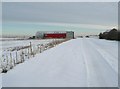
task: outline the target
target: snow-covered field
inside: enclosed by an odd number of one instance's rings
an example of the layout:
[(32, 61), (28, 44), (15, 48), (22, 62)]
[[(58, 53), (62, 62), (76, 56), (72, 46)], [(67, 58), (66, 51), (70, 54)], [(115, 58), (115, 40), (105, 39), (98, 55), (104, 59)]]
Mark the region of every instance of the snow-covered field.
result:
[(0, 42), (0, 46), (2, 46), (2, 49), (0, 49), (1, 50), (6, 50), (8, 48), (12, 47), (25, 46), (30, 45), (30, 41), (32, 44), (32, 45), (43, 44), (45, 44), (53, 40), (54, 39), (48, 39), (44, 40), (13, 40), (7, 41), (9, 40)]
[[(31, 42), (31, 46), (33, 50), (33, 51), (37, 51), (38, 49), (38, 45), (42, 45), (41, 44), (43, 45), (48, 44), (48, 43), (53, 41), (53, 39), (49, 39), (39, 40), (11, 40), (10, 38), (9, 42), (7, 37), (7, 40), (1, 41), (0, 42), (0, 52), (2, 52), (0, 55), (0, 63), (1, 61), (0, 66), (0, 73), (2, 71), (1, 68), (6, 67), (9, 63), (11, 66), (10, 62), (13, 61), (17, 62), (16, 61), (16, 51), (17, 53), (17, 59), (21, 59), (20, 58), (21, 52), (24, 52), (25, 55), (24, 56), (26, 55), (26, 57), (29, 56), (30, 51), (29, 46), (30, 46), (30, 42)], [(25, 49), (21, 49), (24, 47), (28, 47)], [(22, 50), (17, 50), (20, 49)], [(15, 51), (10, 51), (13, 50)], [(58, 40), (57, 38), (56, 40)], [(21, 60), (17, 60), (19, 61)]]
[(74, 39), (63, 43), (40, 54), (37, 54), (36, 57), (30, 59), (19, 65), (15, 67), (11, 70), (4, 74), (3, 75), (2, 83), (3, 87), (117, 87), (118, 85), (118, 42), (116, 41), (101, 40), (92, 38), (81, 38), (77, 39)]
[(2, 74), (0, 74), (0, 89), (2, 88)]
[[(5, 57), (7, 54), (8, 58), (9, 59), (10, 59), (10, 55), (9, 55), (11, 52), (13, 57), (15, 58), (15, 54), (14, 56), (13, 53), (14, 55), (16, 51), (14, 52), (9, 51), (7, 50), (13, 48), (18, 47), (22, 47), (30, 45), (30, 41), (32, 45), (33, 48), (33, 46), (37, 46), (39, 44), (43, 44), (43, 45), (53, 41), (55, 39), (51, 39), (39, 40), (17, 40), (21, 38), (0, 38), (0, 73), (1, 73), (2, 70), (1, 67), (2, 58), (1, 60), (3, 54)], [(2, 84), (1, 80), (2, 82), (2, 74), (0, 74), (0, 87), (1, 87), (1, 82)], [(20, 51), (17, 52), (20, 53)]]
[[(53, 42), (57, 41), (61, 41), (64, 39), (44, 39), (38, 40), (40, 39), (36, 40), (38, 39), (32, 40), (18, 40), (21, 38), (0, 38), (0, 73), (2, 72), (4, 66), (5, 67), (6, 67), (7, 70), (10, 70), (11, 63), (11, 59), (10, 54), (12, 55), (12, 64), (14, 67), (14, 60), (16, 63), (20, 61), (19, 59), (20, 59), (21, 52), (24, 52), (26, 56), (27, 54), (29, 57), (30, 57), (28, 53), (26, 54), (26, 53), (29, 48), (23, 49), (17, 51), (18, 50), (12, 51), (10, 50), (13, 49), (17, 48), (17, 49), (27, 46), (31, 45), (30, 44), (31, 41), (32, 50), (33, 48), (35, 52), (35, 50), (39, 50), (35, 48), (39, 47), (37, 46), (39, 45), (45, 45), (49, 43), (55, 41)], [(2, 74), (0, 74), (0, 87), (1, 89), (2, 83), (1, 85), (2, 81)], [(25, 60), (29, 59), (28, 58), (27, 55), (25, 58), (24, 56)], [(17, 53), (18, 57), (17, 55), (17, 61), (16, 58), (16, 51)]]

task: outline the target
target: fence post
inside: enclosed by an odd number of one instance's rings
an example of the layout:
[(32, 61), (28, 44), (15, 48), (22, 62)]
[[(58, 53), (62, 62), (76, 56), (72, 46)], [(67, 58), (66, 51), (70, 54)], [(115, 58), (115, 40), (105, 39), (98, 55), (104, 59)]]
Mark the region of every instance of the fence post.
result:
[(31, 56), (32, 54), (32, 46), (30, 41), (30, 46)]
[(29, 47), (28, 49), (28, 60), (29, 58)]
[(18, 63), (22, 63), (22, 53), (20, 51), (20, 62)]
[(24, 53), (22, 49), (22, 57), (21, 55), (22, 59), (22, 62), (24, 62)]
[(16, 65), (15, 60), (14, 58), (13, 61), (14, 67)]
[(16, 62), (15, 65), (18, 61), (17, 50), (16, 52)]
[(41, 54), (41, 45), (39, 46), (40, 52)]
[(6, 55), (7, 66), (8, 64), (9, 66), (8, 59), (9, 61), (8, 56), (9, 55)]
[(32, 52), (33, 58), (35, 55), (35, 53), (34, 46)]
[(12, 55), (10, 51), (10, 69), (14, 68), (13, 67), (12, 62)]

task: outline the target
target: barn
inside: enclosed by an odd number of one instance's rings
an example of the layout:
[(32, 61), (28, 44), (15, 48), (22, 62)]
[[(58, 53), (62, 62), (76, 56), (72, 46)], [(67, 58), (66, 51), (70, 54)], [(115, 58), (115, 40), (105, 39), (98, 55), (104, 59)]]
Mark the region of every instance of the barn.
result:
[(46, 33), (45, 35), (44, 33), (44, 38), (66, 38), (66, 33)]
[(52, 32), (45, 31), (47, 32), (42, 31), (38, 31), (36, 34), (36, 38), (39, 39), (44, 39), (57, 38), (64, 38), (73, 39), (74, 37), (74, 32), (72, 31), (50, 31)]

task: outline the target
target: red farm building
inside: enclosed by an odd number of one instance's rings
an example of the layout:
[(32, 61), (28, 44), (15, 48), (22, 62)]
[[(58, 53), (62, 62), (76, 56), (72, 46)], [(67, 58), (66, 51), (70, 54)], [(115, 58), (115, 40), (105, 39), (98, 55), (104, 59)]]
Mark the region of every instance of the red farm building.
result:
[(47, 33), (43, 35), (45, 36), (43, 37), (48, 38), (66, 38), (66, 33)]
[(36, 33), (36, 38), (39, 39), (39, 38), (42, 39), (55, 38), (67, 38), (71, 39), (74, 38), (74, 32), (70, 31), (66, 31), (62, 32), (64, 31), (60, 32), (61, 31), (55, 32), (40, 32), (40, 31)]

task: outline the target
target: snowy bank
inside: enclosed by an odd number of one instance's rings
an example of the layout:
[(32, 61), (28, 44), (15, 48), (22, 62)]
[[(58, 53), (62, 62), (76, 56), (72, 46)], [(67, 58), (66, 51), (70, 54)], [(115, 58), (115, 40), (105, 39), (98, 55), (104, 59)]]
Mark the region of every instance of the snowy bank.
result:
[(2, 74), (0, 74), (0, 89), (2, 88)]
[(9, 71), (5, 74), (3, 74), (3, 80), (2, 78), (3, 87), (117, 87), (118, 85), (118, 42), (116, 41), (111, 41), (103, 40), (88, 38), (83, 38), (79, 39), (74, 39), (63, 43), (40, 54), (39, 54), (35, 57), (21, 64), (20, 64), (13, 69)]

